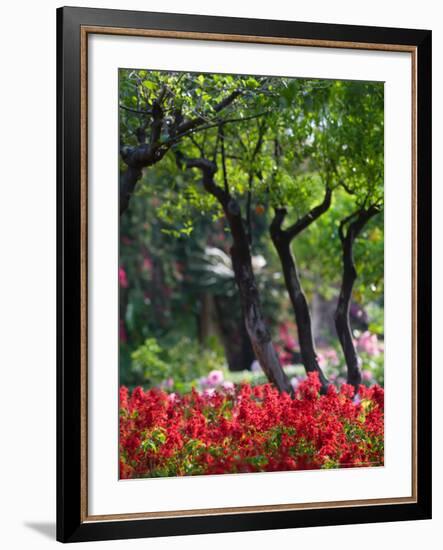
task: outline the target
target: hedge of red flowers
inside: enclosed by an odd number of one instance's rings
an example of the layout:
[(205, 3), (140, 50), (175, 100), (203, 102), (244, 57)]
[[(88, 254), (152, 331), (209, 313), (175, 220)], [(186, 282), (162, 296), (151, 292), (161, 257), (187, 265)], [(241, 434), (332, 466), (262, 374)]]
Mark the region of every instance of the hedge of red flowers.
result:
[(193, 391), (185, 395), (169, 394), (159, 389), (144, 390), (139, 386), (130, 393), (126, 387), (120, 388), (120, 478), (126, 478), (192, 475), (368, 466), (382, 465), (384, 456), (384, 390), (376, 385), (369, 388), (361, 386), (357, 398), (352, 387), (344, 384), (338, 391), (331, 385), (325, 395), (320, 395), (318, 376), (314, 373), (298, 386), (294, 400), (286, 393), (280, 394), (269, 384), (252, 387), (245, 384), (204, 394)]

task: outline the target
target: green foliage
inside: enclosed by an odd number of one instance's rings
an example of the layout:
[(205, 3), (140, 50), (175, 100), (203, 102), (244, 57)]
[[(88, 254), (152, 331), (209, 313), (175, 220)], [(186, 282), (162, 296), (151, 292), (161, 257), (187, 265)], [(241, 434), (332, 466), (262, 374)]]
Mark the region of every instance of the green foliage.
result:
[[(375, 203), (383, 208), (384, 96), (383, 83), (187, 73), (121, 69), (119, 73), (120, 99), (120, 141), (122, 146), (133, 147), (150, 139), (151, 112), (155, 103), (160, 101), (165, 117), (159, 140), (163, 145), (171, 141), (170, 128), (179, 116), (188, 120), (200, 116), (204, 123), (174, 142), (160, 162), (144, 170), (129, 209), (121, 219), (120, 265), (124, 267), (128, 281), (127, 288), (120, 288), (120, 318), (126, 334), (120, 345), (122, 382), (131, 385), (148, 382), (154, 385), (172, 377), (175, 384), (191, 384), (193, 380), (224, 364), (223, 352), (206, 349), (200, 334), (203, 295), (228, 298), (231, 317), (240, 319), (241, 311), (229, 258), (231, 240), (220, 204), (203, 187), (199, 170), (186, 170), (178, 161), (178, 156), (204, 157), (215, 161), (218, 167), (215, 179), (220, 188), (224, 186), (219, 122), (223, 122), (223, 139), (226, 157), (226, 185), (241, 206), (245, 222), (250, 224), (252, 255), (265, 261), (257, 271), (257, 281), (266, 316), (275, 335), (281, 322), (294, 318), (282, 280), (280, 264), (268, 233), (275, 207), (285, 207), (288, 212), (285, 226), (289, 226), (322, 201), (327, 185), (333, 189), (331, 208), (292, 242), (304, 289), (309, 299), (316, 293), (329, 300), (336, 299), (341, 278), (342, 264), (338, 227), (341, 221), (357, 209)], [(383, 214), (378, 214), (363, 230), (353, 247), (358, 275), (353, 300), (367, 310), (371, 331), (383, 335), (383, 283), (384, 225)], [(235, 101), (217, 114), (214, 108), (235, 91), (241, 92)], [(140, 129), (145, 129), (146, 137), (140, 137)]]
[(182, 392), (189, 391), (199, 378), (206, 375), (212, 370), (217, 370), (223, 368), (225, 359), (222, 351), (215, 341), (208, 342), (207, 347), (203, 348), (188, 338), (182, 338), (174, 345), (166, 347), (161, 347), (155, 338), (149, 338), (132, 353), (132, 369), (143, 376), (144, 384), (151, 386), (166, 384), (167, 389)]
[(133, 369), (136, 371), (140, 372), (151, 381), (151, 383), (157, 384), (165, 380), (169, 374), (169, 366), (167, 362), (161, 359), (162, 351), (155, 338), (150, 338), (145, 341), (143, 345), (138, 348), (132, 353)]
[[(305, 289), (309, 292), (318, 291), (327, 299), (335, 298), (338, 294), (338, 284), (340, 280), (342, 269), (342, 256), (341, 245), (338, 235), (338, 229), (340, 222), (356, 208), (355, 199), (340, 187), (334, 192), (330, 209), (306, 229), (293, 243), (293, 249), (297, 258), (304, 282)], [(384, 288), (384, 222), (383, 215), (379, 214), (370, 221), (359, 236), (354, 246), (354, 259), (358, 276), (354, 288), (354, 300), (363, 306), (378, 300), (383, 296)], [(313, 250), (322, 252), (318, 254), (313, 254)], [(372, 332), (380, 332), (379, 329)]]

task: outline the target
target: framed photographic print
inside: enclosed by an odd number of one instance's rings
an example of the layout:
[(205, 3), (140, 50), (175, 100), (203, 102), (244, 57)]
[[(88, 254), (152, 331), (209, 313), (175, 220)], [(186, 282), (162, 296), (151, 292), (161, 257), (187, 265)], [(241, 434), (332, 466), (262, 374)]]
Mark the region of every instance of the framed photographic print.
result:
[(58, 454), (57, 540), (65, 542), (431, 518), (431, 31), (62, 7), (57, 12), (58, 50)]

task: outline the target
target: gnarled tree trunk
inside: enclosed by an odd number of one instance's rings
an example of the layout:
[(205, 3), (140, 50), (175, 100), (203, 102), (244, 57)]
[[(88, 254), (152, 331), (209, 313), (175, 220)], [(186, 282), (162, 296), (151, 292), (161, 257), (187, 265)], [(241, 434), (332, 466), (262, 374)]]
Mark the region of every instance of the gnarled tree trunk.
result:
[(282, 225), (287, 214), (286, 208), (277, 208), (270, 227), (271, 238), (280, 258), (286, 286), (293, 308), (297, 327), (301, 356), (306, 372), (317, 372), (321, 383), (322, 392), (325, 392), (329, 383), (318, 363), (312, 331), (311, 317), (306, 297), (303, 291), (297, 269), (296, 262), (291, 250), (291, 241), (330, 208), (332, 191), (328, 185), (322, 203), (313, 208), (304, 216), (299, 219), (287, 229), (283, 229)]
[[(350, 322), (350, 308), (353, 288), (357, 275), (353, 257), (353, 245), (356, 238), (368, 221), (379, 212), (378, 206), (372, 206), (367, 209), (363, 209), (359, 210), (341, 222), (339, 230), (339, 234), (342, 246), (342, 253), (343, 267), (342, 282), (335, 315), (335, 324), (338, 338), (343, 351), (347, 368), (347, 382), (357, 390), (362, 381), (360, 363), (356, 348), (354, 344), (352, 330)], [(344, 231), (344, 227), (348, 222), (349, 224), (346, 235)]]
[(236, 282), (239, 290), (246, 328), (256, 357), (268, 378), (280, 391), (292, 392), (292, 387), (280, 364), (278, 357), (272, 342), (270, 332), (263, 315), (257, 286), (253, 270), (248, 237), (244, 229), (239, 206), (232, 198), (228, 203), (225, 211), (232, 235), (233, 243), (231, 250), (231, 254)]
[(290, 298), (294, 313), (298, 332), (298, 336), (302, 361), (305, 368), (306, 372), (317, 372), (324, 391), (328, 387), (328, 381), (318, 363), (312, 332), (311, 317), (307, 301), (300, 282), (294, 258), (291, 252), (290, 245), (291, 241), (288, 235), (282, 230), (271, 233), (274, 245), (279, 255), (282, 267), (286, 287)]

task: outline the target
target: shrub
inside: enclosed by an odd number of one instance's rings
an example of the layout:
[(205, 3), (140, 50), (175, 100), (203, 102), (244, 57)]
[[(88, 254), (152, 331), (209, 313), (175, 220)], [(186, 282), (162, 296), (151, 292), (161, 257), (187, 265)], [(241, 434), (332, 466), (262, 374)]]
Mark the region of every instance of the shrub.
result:
[(210, 342), (204, 348), (197, 343), (187, 338), (183, 338), (173, 345), (162, 347), (155, 338), (149, 338), (136, 350), (131, 354), (133, 370), (143, 376), (145, 383), (154, 386), (163, 385), (175, 391), (185, 392), (190, 391), (192, 386), (196, 384), (198, 379), (206, 375), (211, 371), (222, 368), (224, 364), (224, 356), (222, 350), (218, 349), (216, 345)]
[(338, 392), (332, 385), (326, 395), (319, 395), (319, 382), (316, 374), (312, 374), (298, 386), (295, 399), (291, 399), (286, 393), (280, 394), (268, 384), (252, 387), (248, 384), (214, 390), (201, 394), (194, 390), (184, 395), (169, 394), (157, 388), (145, 391), (139, 386), (131, 394), (125, 386), (120, 388), (120, 477), (125, 478), (192, 475), (371, 466), (383, 465), (384, 439), (384, 390), (376, 385), (369, 388), (361, 386), (358, 398), (353, 398), (354, 389), (345, 383)]

